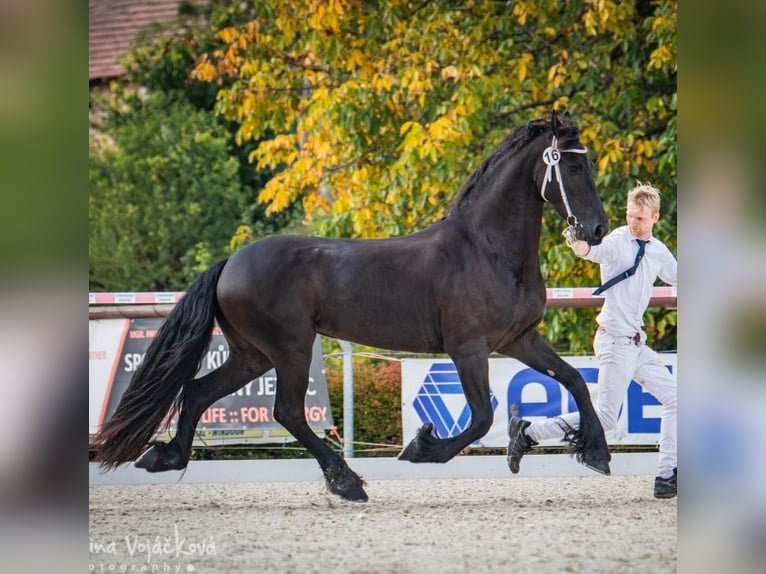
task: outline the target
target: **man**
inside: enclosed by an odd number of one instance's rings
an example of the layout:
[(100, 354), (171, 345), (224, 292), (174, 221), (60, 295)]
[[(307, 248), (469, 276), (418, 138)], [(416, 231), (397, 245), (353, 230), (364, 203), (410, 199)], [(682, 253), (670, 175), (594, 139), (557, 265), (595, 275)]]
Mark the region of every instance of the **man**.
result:
[[(614, 230), (598, 245), (591, 246), (567, 234), (567, 242), (577, 256), (600, 264), (603, 284), (594, 294), (604, 293), (605, 302), (597, 318), (598, 326), (594, 340), (594, 350), (599, 363), (597, 413), (605, 432), (614, 427), (629, 384), (634, 379), (661, 402), (662, 408), (658, 471), (654, 486), (654, 497), (671, 498), (677, 496), (677, 386), (675, 376), (668, 371), (660, 355), (646, 345), (646, 335), (643, 329), (643, 315), (649, 303), (654, 283), (657, 277), (672, 285), (677, 284), (677, 261), (667, 247), (651, 234), (660, 214), (660, 192), (650, 185), (640, 184), (628, 193), (626, 214), (627, 224)], [(510, 422), (507, 460), (512, 473), (518, 473), (522, 456), (541, 440), (562, 437), (568, 430), (579, 427), (579, 412), (530, 422), (513, 415)]]

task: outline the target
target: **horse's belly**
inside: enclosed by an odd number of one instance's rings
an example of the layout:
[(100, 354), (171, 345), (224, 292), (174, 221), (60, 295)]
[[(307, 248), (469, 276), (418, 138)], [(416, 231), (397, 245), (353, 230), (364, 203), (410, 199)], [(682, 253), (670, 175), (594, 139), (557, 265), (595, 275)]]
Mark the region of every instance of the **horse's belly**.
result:
[(317, 323), (317, 331), (321, 334), (339, 339), (379, 348), (422, 353), (434, 353), (443, 351), (443, 344), (434, 325), (422, 320), (422, 313), (416, 311), (404, 312), (390, 309), (384, 313), (372, 313), (368, 311), (353, 310), (319, 319)]

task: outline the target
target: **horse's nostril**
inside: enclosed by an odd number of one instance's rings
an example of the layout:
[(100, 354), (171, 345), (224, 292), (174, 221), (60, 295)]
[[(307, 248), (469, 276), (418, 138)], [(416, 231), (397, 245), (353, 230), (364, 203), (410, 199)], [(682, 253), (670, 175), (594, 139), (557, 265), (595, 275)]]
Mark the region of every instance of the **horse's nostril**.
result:
[(599, 224), (595, 227), (594, 234), (595, 238), (600, 240), (604, 237), (605, 233), (605, 227)]

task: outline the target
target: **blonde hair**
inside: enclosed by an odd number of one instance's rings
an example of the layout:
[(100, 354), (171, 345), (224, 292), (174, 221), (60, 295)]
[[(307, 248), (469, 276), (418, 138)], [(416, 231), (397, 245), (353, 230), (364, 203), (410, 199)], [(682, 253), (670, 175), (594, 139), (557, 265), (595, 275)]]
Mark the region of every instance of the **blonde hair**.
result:
[(636, 186), (628, 192), (627, 204), (633, 203), (640, 207), (648, 207), (652, 213), (659, 213), (660, 209), (660, 200), (661, 192), (651, 184), (638, 181)]

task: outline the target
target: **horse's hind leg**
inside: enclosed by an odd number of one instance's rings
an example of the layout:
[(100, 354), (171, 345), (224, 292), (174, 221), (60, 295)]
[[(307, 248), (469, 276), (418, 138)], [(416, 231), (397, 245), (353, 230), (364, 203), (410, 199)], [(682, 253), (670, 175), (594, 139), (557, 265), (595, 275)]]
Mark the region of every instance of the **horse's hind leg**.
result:
[(139, 468), (143, 468), (150, 472), (184, 469), (188, 464), (196, 426), (200, 418), (206, 409), (218, 400), (234, 392), (272, 367), (268, 359), (261, 353), (254, 349), (249, 349), (246, 353), (232, 348), (227, 361), (219, 368), (198, 379), (193, 380), (184, 386), (175, 437), (168, 444), (156, 440), (134, 465)]
[(311, 358), (311, 344), (303, 351), (283, 353), (281, 360), (276, 361), (277, 381), (274, 414), (275, 419), (287, 429), (293, 437), (302, 443), (317, 460), (324, 475), (329, 491), (349, 501), (362, 502), (368, 501), (368, 497), (363, 487), (364, 483), (360, 477), (349, 468), (345, 461), (311, 430), (305, 416), (305, 397), (309, 380), (309, 369)]
[(578, 460), (590, 468), (604, 474), (610, 474), (610, 456), (603, 429), (592, 403), (586, 384), (579, 371), (560, 358), (542, 337), (538, 331), (534, 330), (499, 352), (518, 359), (539, 372), (547, 374), (559, 382), (573, 395), (580, 414), (580, 428), (567, 433), (565, 438), (569, 441)]

